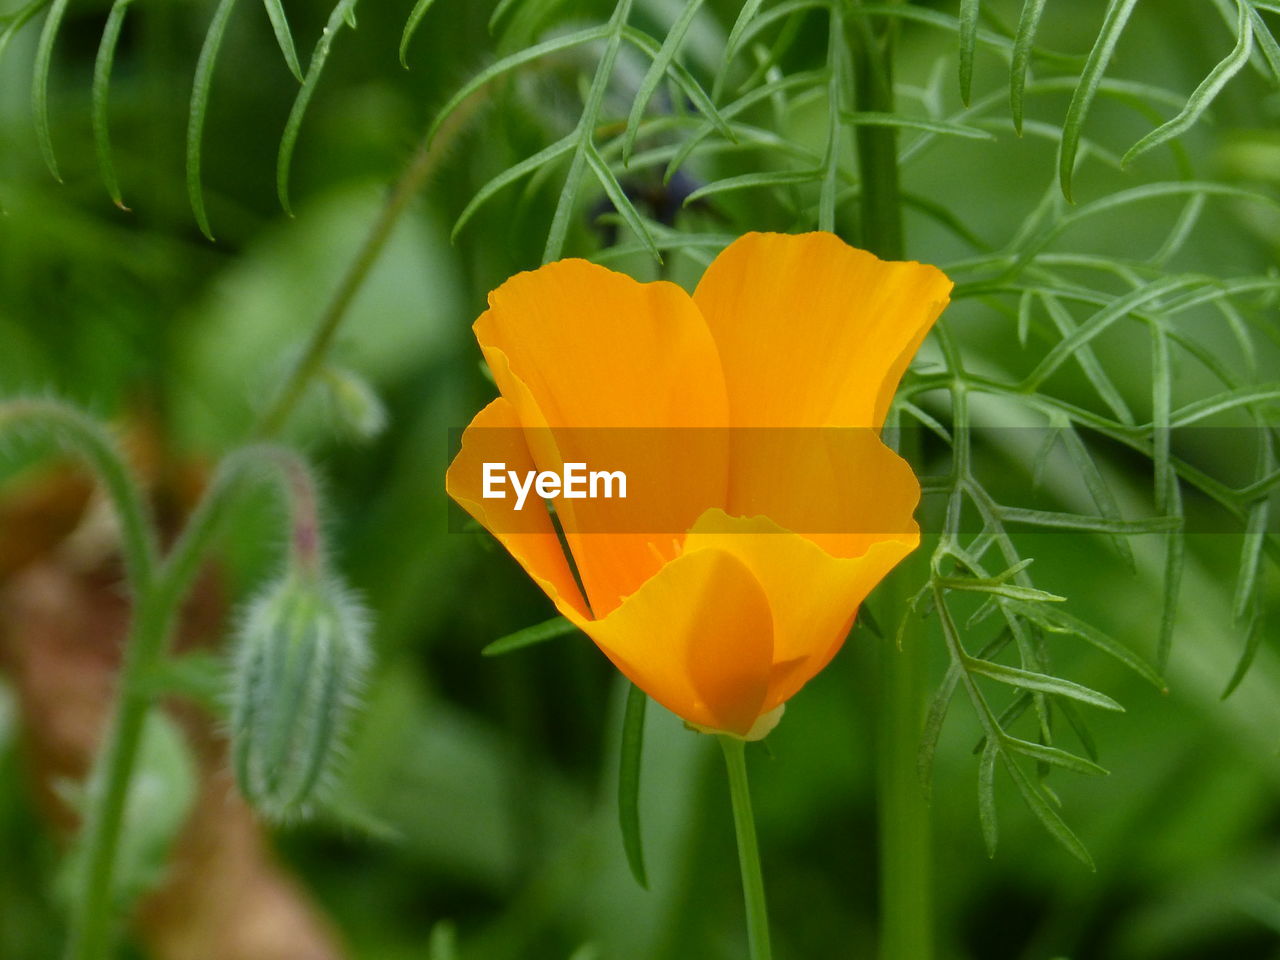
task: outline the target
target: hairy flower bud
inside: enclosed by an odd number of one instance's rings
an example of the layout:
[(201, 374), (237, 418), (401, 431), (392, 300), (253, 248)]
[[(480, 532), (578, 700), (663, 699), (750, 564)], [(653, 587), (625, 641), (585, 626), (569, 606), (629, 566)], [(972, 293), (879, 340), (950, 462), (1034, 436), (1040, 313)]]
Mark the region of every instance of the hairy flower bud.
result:
[(289, 820), (310, 815), (332, 777), (369, 660), (366, 618), (360, 605), (332, 578), (311, 570), (290, 570), (252, 602), (242, 623), (233, 667), (231, 720), (233, 761), (241, 792), (260, 813), (273, 820)]

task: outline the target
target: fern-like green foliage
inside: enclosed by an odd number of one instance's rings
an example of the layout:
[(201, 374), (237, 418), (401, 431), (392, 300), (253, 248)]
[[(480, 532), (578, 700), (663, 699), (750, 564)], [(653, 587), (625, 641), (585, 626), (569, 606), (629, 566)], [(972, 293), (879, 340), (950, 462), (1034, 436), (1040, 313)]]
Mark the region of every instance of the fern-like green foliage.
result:
[[(745, 3), (725, 42), (723, 59), (711, 80), (714, 106), (689, 93), (698, 113), (645, 115), (663, 72), (671, 72), (702, 3), (689, 0), (661, 42), (625, 26), (629, 3), (619, 4), (607, 25), (558, 36), (508, 57), (482, 72), (446, 105), (446, 112), (499, 75), (584, 44), (606, 44), (577, 129), (486, 183), (463, 209), (458, 228), (501, 189), (570, 158), (570, 171), (552, 223), (545, 255), (559, 256), (585, 164), (635, 239), (603, 252), (609, 260), (645, 250), (679, 251), (705, 263), (730, 237), (677, 231), (642, 217), (618, 185), (621, 176), (660, 167), (666, 181), (698, 161), (738, 151), (782, 162), (699, 184), (686, 201), (705, 204), (744, 190), (794, 197), (797, 228), (840, 229), (843, 204), (867, 188), (844, 148), (862, 127), (889, 127), (905, 137), (897, 162), (908, 167), (940, 137), (988, 139), (1001, 127), (1000, 103), (1007, 103), (1018, 134), (1051, 139), (1058, 147), (1058, 174), (1021, 230), (995, 249), (943, 205), (908, 193), (902, 203), (941, 224), (972, 247), (975, 255), (948, 265), (959, 301), (976, 300), (1006, 316), (1022, 345), (1043, 345), (1040, 361), (1021, 376), (996, 377), (967, 359), (964, 346), (944, 322), (934, 334), (943, 368), (908, 380), (894, 412), (903, 428), (931, 430), (951, 448), (952, 470), (928, 483), (929, 493), (946, 504), (946, 519), (912, 615), (930, 614), (939, 624), (952, 664), (929, 712), (919, 765), (927, 783), (936, 741), (955, 693), (962, 688), (984, 731), (977, 770), (983, 835), (995, 851), (995, 770), (1002, 767), (1033, 814), (1070, 853), (1091, 864), (1089, 853), (1065, 822), (1046, 779), (1054, 769), (1089, 775), (1104, 774), (1085, 716), (1088, 709), (1121, 710), (1111, 697), (1053, 673), (1053, 645), (1073, 639), (1099, 649), (1160, 690), (1172, 643), (1185, 543), (1184, 490), (1213, 502), (1246, 531), (1233, 609), (1246, 641), (1227, 694), (1238, 684), (1258, 647), (1264, 552), (1280, 558), (1280, 544), (1267, 533), (1269, 492), (1280, 482), (1267, 407), (1280, 399), (1280, 385), (1240, 377), (1241, 359), (1220, 356), (1193, 337), (1187, 322), (1214, 315), (1233, 330), (1241, 358), (1251, 357), (1262, 309), (1280, 292), (1275, 276), (1224, 278), (1167, 271), (1209, 204), (1276, 202), (1234, 186), (1195, 179), (1177, 138), (1195, 126), (1230, 79), (1257, 57), (1273, 81), (1275, 39), (1260, 14), (1273, 6), (1240, 1), (1221, 5), (1235, 43), (1190, 97), (1154, 85), (1109, 77), (1107, 71), (1134, 12), (1135, 0), (1110, 0), (1088, 54), (1076, 55), (1039, 48), (1036, 32), (1050, 0), (1027, 0), (1014, 30), (986, 17), (980, 0), (960, 0), (956, 16), (908, 4), (869, 4), (822, 0)], [(1063, 599), (1036, 587), (1020, 533), (1040, 528), (1097, 535), (1131, 566), (1137, 563), (1130, 538), (1146, 535), (1163, 541), (1165, 591), (1152, 662), (1064, 609)], [(936, 76), (927, 88), (898, 88), (900, 104), (918, 103), (922, 112), (857, 111), (850, 106), (849, 32), (874, 17), (949, 32), (957, 38), (962, 109), (947, 114)], [(992, 398), (1014, 407), (1041, 426), (1044, 440), (1026, 470), (1029, 480), (1053, 457), (1065, 457), (1082, 481), (1094, 512), (1056, 512), (1000, 502), (975, 470), (973, 448), (981, 436), (970, 402)], [(1244, 487), (1231, 487), (1175, 453), (1171, 432), (1234, 411), (1252, 420), (1259, 438), (1256, 478)], [(1161, 248), (1127, 260), (1064, 247), (1062, 240), (1109, 216), (1164, 203), (1181, 205), (1173, 228)], [(1073, 173), (1089, 161), (1119, 169), (1161, 145), (1171, 150), (1186, 179), (1146, 184), (1074, 206)], [(1147, 331), (1152, 359), (1149, 408), (1136, 412), (1096, 346), (1112, 330), (1133, 324)], [(600, 83), (617, 44), (631, 39), (654, 56), (623, 123), (606, 124)], [(1151, 132), (1119, 156), (1084, 135), (1091, 110), (1101, 97), (1157, 119)], [(1119, 444), (1150, 460), (1152, 476), (1148, 513), (1131, 514), (1132, 491), (1115, 485), (1097, 443)], [(816, 101), (828, 111), (824, 145), (817, 149), (745, 119), (770, 106), (781, 119)], [(825, 16), (829, 38), (825, 66), (788, 73), (780, 67), (799, 26)], [(973, 96), (979, 48), (1009, 63), (1008, 91)], [(1173, 370), (1183, 361), (1202, 365), (1220, 386), (1210, 397), (1181, 397)], [(1054, 391), (1055, 373), (1075, 367), (1096, 394), (1097, 408)], [(1065, 93), (1071, 100), (1061, 124), (1027, 116), (1030, 100)], [(1017, 691), (1002, 711), (993, 706), (990, 685)], [(1082, 753), (1060, 745), (1059, 717), (1075, 735)], [(1010, 731), (1027, 711), (1035, 718), (1031, 739)], [(958, 610), (973, 596), (983, 601), (963, 623)], [(972, 638), (993, 630), (996, 636), (971, 653)], [(550, 626), (537, 629), (537, 640), (560, 632)]]
[[(530, 155), (482, 183), (456, 213), (455, 236), (491, 201), (523, 180), (529, 193), (559, 183), (546, 231), (544, 261), (563, 256), (588, 195), (605, 202), (621, 235), (597, 259), (674, 255), (705, 262), (732, 237), (674, 226), (639, 206), (630, 181), (648, 173), (669, 186), (688, 175), (684, 206), (712, 211), (745, 193), (770, 199), (800, 228), (858, 234), (850, 202), (886, 188), (859, 166), (868, 137), (894, 146), (893, 169), (911, 170), (942, 138), (980, 142), (1007, 130), (1056, 145), (1056, 169), (1046, 169), (1043, 199), (1010, 237), (986, 238), (951, 205), (905, 188), (895, 202), (944, 228), (969, 252), (944, 266), (957, 283), (955, 297), (1003, 320), (1035, 362), (1026, 370), (994, 369), (945, 321), (932, 337), (933, 366), (908, 377), (893, 412), (894, 424), (934, 435), (950, 451), (950, 470), (925, 484), (946, 518), (913, 612), (937, 621), (952, 664), (929, 712), (920, 764), (925, 777), (952, 696), (962, 689), (982, 726), (978, 779), (984, 837), (995, 847), (995, 770), (1003, 768), (1033, 814), (1069, 851), (1088, 862), (1088, 853), (1063, 820), (1046, 778), (1055, 770), (1094, 775), (1103, 772), (1084, 717), (1089, 709), (1119, 709), (1109, 696), (1054, 673), (1057, 644), (1082, 640), (1160, 688), (1174, 639), (1190, 497), (1233, 519), (1243, 536), (1232, 610), (1244, 643), (1228, 694), (1242, 679), (1259, 647), (1266, 557), (1280, 561), (1280, 544), (1270, 533), (1269, 495), (1280, 483), (1273, 425), (1280, 384), (1259, 381), (1250, 359), (1280, 288), (1275, 275), (1224, 277), (1170, 269), (1207, 210), (1223, 204), (1273, 204), (1274, 198), (1199, 176), (1179, 139), (1205, 120), (1219, 95), (1246, 70), (1280, 88), (1280, 51), (1271, 22), (1280, 5), (1268, 0), (1210, 0), (1222, 27), (1219, 59), (1192, 91), (1112, 75), (1128, 31), (1143, 9), (1135, 0), (1107, 0), (1086, 48), (1071, 53), (1044, 46), (1040, 24), (1068, 0), (1023, 0), (1015, 23), (1003, 23), (982, 0), (952, 0), (950, 9), (857, 0), (746, 0), (733, 22), (719, 27), (703, 0), (686, 0), (656, 34), (639, 27), (633, 0), (620, 0), (586, 24), (543, 0), (499, 0), (489, 26), (513, 50), (483, 66), (435, 114), (433, 133), (466, 102), (514, 79), (568, 63), (584, 82), (572, 89), (575, 116)], [(1095, 535), (1129, 565), (1139, 564), (1131, 537), (1158, 538), (1163, 550), (1164, 607), (1148, 659), (1068, 611), (1071, 604), (1037, 586), (1023, 532), (1039, 528)], [(1030, 480), (1064, 458), (1082, 481), (1088, 503), (1068, 512), (1003, 502), (977, 468), (976, 446), (1001, 442), (983, 430), (972, 410), (993, 401), (1040, 428), (1044, 440), (1033, 454), (1010, 451)], [(289, 173), (302, 122), (342, 28), (354, 27), (356, 0), (337, 0), (305, 66), (300, 62), (281, 0), (264, 0), (265, 20), (300, 87), (278, 148), (277, 185), (281, 205), (290, 209)], [(908, 29), (947, 36), (956, 70), (889, 86), (881, 109), (856, 98), (881, 38)], [(33, 0), (0, 19), (0, 56), (16, 33), (46, 14), (37, 44), (32, 89), (37, 141), (52, 173), (59, 169), (49, 124), (48, 87), (60, 25), (72, 0)], [(236, 3), (216, 0), (194, 75), (188, 123), (187, 182), (197, 222), (212, 237), (203, 197), (201, 144), (220, 52)], [(1253, 425), (1255, 475), (1241, 485), (1180, 454), (1173, 431), (1225, 417)], [(117, 43), (131, 0), (115, 0), (105, 23), (93, 84), (93, 118), (102, 177), (111, 198), (123, 207), (109, 136), (110, 81)], [(1082, 241), (1092, 226), (1134, 211), (1173, 206), (1178, 212), (1160, 248), (1117, 257)], [(1174, 177), (1086, 199), (1076, 180), (1085, 168), (1122, 170), (1158, 150), (1173, 159)], [(1116, 331), (1137, 332), (1149, 349), (1149, 397), (1118, 381), (1101, 344)], [(1149, 132), (1116, 150), (1091, 138), (1093, 110), (1102, 103), (1136, 111)], [(1142, 502), (1107, 469), (1108, 452), (1118, 446), (1149, 463), (1151, 482)], [(419, 0), (408, 7), (398, 53), (407, 64), (416, 32), (432, 29), (435, 0)], [(717, 62), (694, 64), (687, 56), (690, 39), (704, 26), (717, 41)], [(1208, 320), (1231, 332), (1234, 354), (1197, 336), (1193, 325)], [(527, 645), (565, 632), (557, 624), (517, 636), (491, 652)], [(1189, 389), (1176, 374), (1191, 364), (1215, 387)], [(798, 37), (822, 36), (820, 57), (796, 55)], [(1089, 387), (1087, 399), (1057, 386), (1068, 373)], [(618, 67), (631, 55), (644, 64), (630, 85)], [(992, 59), (1008, 65), (997, 87), (984, 86)], [(717, 176), (721, 160), (750, 160), (749, 168)], [(1074, 734), (1079, 749), (1061, 745), (1059, 717)], [(1025, 714), (1035, 722), (1029, 735), (1012, 732)], [(1014, 698), (997, 710), (994, 693), (1012, 688)], [(958, 82), (960, 106), (949, 108), (946, 93)], [(797, 136), (798, 117), (822, 118)], [(1056, 97), (1068, 101), (1064, 112), (1047, 112)]]

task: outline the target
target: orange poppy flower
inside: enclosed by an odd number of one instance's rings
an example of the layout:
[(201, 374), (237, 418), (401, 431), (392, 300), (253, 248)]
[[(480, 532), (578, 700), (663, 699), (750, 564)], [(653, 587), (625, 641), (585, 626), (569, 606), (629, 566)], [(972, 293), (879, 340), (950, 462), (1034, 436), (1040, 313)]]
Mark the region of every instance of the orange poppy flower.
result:
[[(517, 275), (492, 292), (474, 330), (501, 394), (474, 418), (446, 478), (449, 495), (497, 537), (553, 601), (641, 690), (696, 727), (755, 739), (772, 729), (784, 703), (835, 656), (864, 597), (920, 540), (913, 514), (921, 493), (912, 469), (877, 437), (898, 382), (948, 299), (952, 283), (937, 268), (912, 262), (885, 262), (824, 232), (803, 235), (747, 234), (728, 247), (708, 268), (692, 297), (671, 282), (642, 283), (584, 260), (563, 260)], [(495, 446), (476, 441), (482, 432), (502, 436), (503, 461), (512, 471), (559, 470), (566, 463), (615, 462), (628, 457), (626, 433), (612, 428), (642, 428), (645, 469), (680, 479), (663, 488), (662, 501), (559, 501), (565, 544), (540, 499), (514, 518), (512, 500), (484, 496), (483, 463)], [(566, 522), (594, 516), (634, 521), (636, 509), (661, 511), (663, 519), (647, 530), (620, 521), (614, 529)], [(671, 428), (713, 428), (700, 445), (653, 439), (689, 433)], [(847, 428), (838, 455), (809, 428)], [(770, 442), (740, 443), (756, 427)]]

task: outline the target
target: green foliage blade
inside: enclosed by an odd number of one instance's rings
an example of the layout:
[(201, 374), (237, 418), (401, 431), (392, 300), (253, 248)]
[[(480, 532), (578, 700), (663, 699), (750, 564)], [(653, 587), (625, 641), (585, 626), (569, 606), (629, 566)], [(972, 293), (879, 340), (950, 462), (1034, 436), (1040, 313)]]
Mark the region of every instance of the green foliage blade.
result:
[(856, 126), (888, 126), (935, 134), (948, 135), (977, 140), (996, 140), (995, 134), (973, 125), (947, 121), (908, 117), (896, 114), (870, 111), (844, 111), (841, 118), (845, 123)]
[(207, 239), (214, 240), (206, 211), (201, 172), (203, 134), (212, 84), (212, 79), (219, 51), (237, 0), (219, 0), (205, 38), (197, 61), (188, 117), (186, 165), (186, 176), (189, 199), (199, 228)]
[(1023, 131), (1024, 103), (1028, 71), (1036, 36), (1046, 0), (1024, 0), (1016, 33), (1010, 69), (1010, 104), (1015, 129), (1020, 137)]
[(1069, 202), (1073, 202), (1072, 179), (1083, 127), (1094, 99), (1122, 34), (1138, 0), (1110, 0), (1101, 29), (1092, 47), (1070, 103), (1064, 123), (1058, 161), (1059, 180), (1063, 195)]
[[(737, 134), (715, 106), (713, 100), (679, 61), (672, 59), (665, 64), (664, 75), (668, 76), (725, 139), (735, 144), (738, 140)], [(653, 39), (643, 32), (631, 27), (625, 27), (622, 34), (625, 39), (654, 59), (654, 63), (661, 55), (661, 49)], [(631, 132), (629, 120), (627, 133)]]
[(340, 0), (333, 9), (321, 36), (314, 50), (301, 86), (296, 96), (283, 132), (278, 152), (276, 184), (280, 204), (287, 214), (293, 215), (289, 192), (289, 184), (292, 160), (302, 122), (315, 91), (331, 50), (333, 40), (342, 27), (351, 23), (351, 16), (358, 0)]
[(109, 113), (109, 96), (110, 80), (115, 56), (127, 9), (132, 0), (115, 0), (112, 6), (102, 34), (95, 63), (92, 93), (92, 115), (95, 143), (100, 173), (108, 193), (115, 205), (124, 211), (128, 209), (124, 202), (114, 164), (110, 136)]
[(763, 4), (763, 0), (745, 0), (733, 25), (726, 41), (721, 65), (713, 85), (713, 98), (718, 100), (723, 88), (730, 68), (747, 29), (755, 18)]
[(650, 231), (642, 218), (614, 175), (608, 164), (601, 158), (593, 143), (588, 142), (584, 147), (588, 164), (612, 204), (623, 220), (637, 236), (657, 261), (662, 263), (662, 257)]
[(978, 785), (979, 817), (987, 857), (994, 858), (998, 842), (998, 825), (994, 787), (996, 762), (1000, 755), (999, 741), (990, 737), (985, 743), (979, 764)]
[(524, 628), (490, 643), (481, 650), (481, 656), (494, 657), (503, 655), (528, 647), (575, 633), (577, 628), (564, 617), (557, 616), (541, 623)]
[[(1169, 531), (1166, 540), (1163, 603), (1157, 643), (1156, 666), (1162, 672), (1167, 669), (1174, 635), (1185, 557), (1185, 535), (1181, 529)], [(1181, 510), (1181, 496), (1180, 487), (1175, 478), (1166, 494), (1166, 502), (1173, 508)]]
[(1088, 867), (1091, 871), (1095, 869), (1093, 859), (1084, 845), (1055, 810), (1040, 788), (1028, 778), (1011, 756), (1005, 755), (1005, 766), (1027, 805), (1048, 831), (1064, 848)]
[(645, 717), (648, 699), (647, 695), (632, 683), (628, 685), (620, 752), (618, 797), (619, 820), (627, 862), (634, 878), (641, 888), (649, 889), (644, 857), (639, 810), (639, 795), (642, 761)]
[(38, 143), (43, 160), (55, 180), (62, 182), (51, 134), (48, 107), (48, 86), (54, 46), (69, 0), (52, 0), (37, 45), (33, 69), (32, 96), (33, 113)]
[(401, 64), (404, 68), (408, 69), (407, 59), (409, 47), (418, 29), (426, 15), (436, 0), (417, 0), (408, 18), (399, 43), (399, 56)]
[(571, 134), (511, 167), (493, 178), (480, 188), (459, 216), (452, 230), (451, 238), (455, 239), (464, 227), (484, 203), (507, 186), (548, 165), (574, 148), (577, 142), (576, 138)]
[(549, 55), (571, 49), (609, 36), (611, 28), (607, 25), (600, 25), (540, 43), (503, 58), (487, 67), (469, 81), (447, 101), (430, 127), (429, 136), (434, 137), (444, 122), (467, 98), (493, 80), (517, 67)]
[(1230, 53), (1215, 66), (1193, 93), (1182, 110), (1173, 118), (1148, 134), (1131, 147), (1122, 158), (1122, 164), (1127, 165), (1146, 152), (1182, 134), (1192, 127), (1229, 81), (1248, 63), (1253, 47), (1253, 26), (1245, 0), (1238, 0), (1237, 43)]
[(1166, 692), (1166, 684), (1156, 669), (1135, 653), (1097, 628), (1057, 607), (1016, 603), (1011, 605), (1014, 611), (1030, 620), (1042, 629), (1054, 633), (1074, 635), (1121, 663), (1160, 691)]
[(1091, 760), (1081, 757), (1059, 748), (1006, 735), (1004, 745), (1009, 749), (1039, 762), (1063, 768), (1079, 774), (1090, 776), (1107, 776), (1110, 772)]
[(300, 83), (304, 80), (303, 73), (299, 62), (293, 37), (283, 5), (281, 0), (264, 0), (265, 9), (269, 18), (279, 47), (286, 64), (291, 72)]
[(1123, 712), (1124, 708), (1114, 700), (1104, 694), (1068, 680), (1041, 673), (1008, 666), (993, 661), (970, 657), (964, 662), (968, 671), (1014, 687), (1066, 697), (1098, 708), (1116, 712)]
[(959, 82), (961, 99), (965, 106), (969, 106), (971, 102), (972, 84), (980, 8), (980, 0), (960, 0), (959, 19)]
[(622, 147), (624, 163), (630, 160), (641, 120), (653, 95), (674, 62), (689, 29), (704, 0), (687, 0), (685, 7), (665, 38), (659, 51), (652, 61), (636, 93), (628, 119)]

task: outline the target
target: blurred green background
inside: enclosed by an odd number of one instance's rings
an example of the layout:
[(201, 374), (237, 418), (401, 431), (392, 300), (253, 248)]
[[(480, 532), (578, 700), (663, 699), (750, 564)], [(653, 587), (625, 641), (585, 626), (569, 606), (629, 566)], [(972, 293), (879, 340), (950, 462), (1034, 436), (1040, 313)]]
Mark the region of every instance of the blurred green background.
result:
[[(426, 958), (432, 928), (454, 925), (459, 958), (568, 958), (585, 945), (607, 960), (725, 960), (745, 955), (741, 899), (727, 793), (713, 745), (658, 708), (649, 712), (641, 804), (652, 890), (638, 889), (623, 859), (614, 798), (623, 687), (609, 663), (580, 635), (491, 660), (478, 655), (485, 643), (552, 615), (549, 603), (500, 549), (481, 536), (449, 533), (443, 485), (449, 434), (494, 394), (468, 328), (497, 282), (538, 263), (563, 172), (501, 192), (451, 244), (451, 223), (484, 181), (560, 136), (577, 117), (579, 88), (599, 52), (586, 48), (532, 65), (492, 88), (394, 234), (343, 324), (334, 361), (369, 381), (387, 406), (389, 428), (366, 442), (343, 433), (317, 393), (291, 431), (325, 476), (335, 561), (375, 613), (378, 664), (351, 752), (343, 801), (375, 830), (327, 820), (277, 832), (278, 850), (331, 919), (353, 959)], [(49, 103), (64, 184), (45, 172), (33, 132), (28, 83), (39, 23), (16, 35), (0, 66), (0, 395), (57, 393), (119, 422), (152, 421), (167, 459), (206, 464), (245, 438), (262, 401), (296, 356), (437, 109), (482, 64), (568, 26), (604, 21), (612, 6), (585, 2), (518, 2), (491, 34), (491, 3), (441, 0), (427, 14), (403, 70), (395, 55), (409, 2), (361, 4), (358, 29), (340, 33), (301, 132), (293, 173), (294, 219), (280, 212), (274, 182), (277, 141), (296, 92), (259, 3), (236, 8), (215, 77), (205, 140), (204, 177), (216, 244), (200, 237), (187, 202), (182, 160), (191, 78), (211, 3), (136, 4), (123, 34), (110, 96), (116, 164), (130, 213), (113, 208), (96, 173), (89, 87), (107, 4), (77, 0), (70, 5), (55, 56)], [(1064, 854), (1002, 782), (1000, 850), (989, 861), (978, 829), (972, 711), (957, 701), (939, 747), (933, 801), (939, 955), (980, 960), (1269, 960), (1280, 957), (1280, 662), (1270, 633), (1247, 679), (1229, 700), (1219, 698), (1245, 640), (1230, 611), (1242, 536), (1228, 532), (1191, 535), (1165, 696), (1079, 642), (1054, 640), (1054, 671), (1118, 698), (1129, 712), (1089, 717), (1108, 779), (1052, 775), (1065, 815), (1095, 856), (1096, 874)], [(878, 661), (888, 643), (861, 625), (832, 666), (795, 699), (774, 736), (749, 752), (778, 957), (784, 959), (874, 956), (878, 882), (874, 767)], [(968, 240), (916, 205), (907, 211), (909, 256), (944, 266), (1009, 242), (1054, 182), (1055, 142), (1043, 125), (1014, 136), (1004, 97), (1007, 61), (982, 47), (974, 76), (994, 140), (937, 139), (904, 165), (904, 188), (963, 224)], [(1176, 151), (1157, 150), (1122, 172), (1090, 155), (1075, 185), (1084, 202), (1144, 183), (1192, 176), (1271, 192), (1280, 180), (1280, 97), (1257, 72), (1244, 71)], [(61, 941), (57, 843), (35, 808), (13, 693), (0, 681), (0, 959), (46, 960)], [(1097, 536), (1041, 533), (1018, 540), (1042, 587), (1070, 597), (1070, 610), (1149, 658), (1155, 650), (1163, 558), (1158, 537), (1135, 538), (1136, 573)], [(1139, 4), (1109, 75), (1162, 86), (1185, 98), (1233, 44), (1221, 5), (1197, 0)], [(1274, 274), (1280, 216), (1267, 205), (1211, 198), (1182, 247), (1162, 268), (1225, 277)], [(1016, 377), (1045, 354), (1046, 340), (1015, 338), (1016, 297), (961, 300), (943, 318), (977, 369)], [(958, 111), (955, 33), (907, 23), (896, 55), (901, 109), (918, 116)], [(1176, 229), (1185, 197), (1100, 214), (1056, 240), (1053, 248), (1124, 260), (1149, 258)], [(784, 189), (718, 194), (678, 214), (678, 231), (717, 234), (813, 228), (812, 203)], [(279, 544), (269, 501), (247, 505), (219, 553), (229, 596), (240, 602), (275, 565)], [(1150, 404), (1147, 341), (1121, 328), (1096, 346), (1107, 371), (1140, 411)], [(1040, 36), (1052, 49), (1083, 56), (1107, 7), (1101, 0), (1049, 1)], [(1103, 97), (1085, 131), (1103, 152), (1120, 153), (1176, 108), (1158, 102), (1155, 115)], [(695, 21), (683, 58), (698, 78), (712, 74), (737, 8), (711, 1)], [(1278, 380), (1276, 306), (1262, 294), (1240, 305), (1255, 330), (1252, 381)], [(1029, 452), (979, 441), (977, 462), (1012, 503), (1030, 486)], [(820, 149), (826, 107), (811, 97), (777, 115), (763, 104), (752, 122)], [(773, 154), (698, 154), (684, 170), (691, 186), (785, 162)], [(823, 15), (802, 16), (780, 65), (788, 74), (820, 65), (827, 45)], [(569, 254), (599, 254), (616, 235), (589, 189), (571, 227)], [(1188, 330), (1243, 377), (1247, 367), (1223, 313), (1188, 315)], [(1106, 447), (1099, 458), (1128, 503), (1149, 499), (1150, 462)], [(1226, 437), (1208, 441), (1199, 456), (1237, 485), (1251, 478), (1253, 449)], [(314, 0), (286, 4), (304, 64), (330, 10)], [(647, 63), (625, 52), (605, 112), (621, 121)], [(673, 0), (643, 0), (631, 21), (660, 38), (683, 6)], [(1069, 88), (1028, 97), (1028, 120), (1060, 125)], [(40, 451), (16, 444), (0, 448), (0, 476), (20, 482)], [(1183, 400), (1214, 393), (1189, 361), (1175, 371)], [(985, 30), (1016, 24), (1018, 3), (983, 3)], [(652, 170), (623, 181), (636, 198), (668, 199)], [(1074, 496), (1068, 467), (1034, 495), (1060, 505)], [(688, 284), (704, 261), (676, 251), (663, 270)], [(610, 262), (644, 277), (658, 275), (647, 255), (624, 252)], [(1089, 384), (1068, 372), (1054, 391), (1077, 399)], [(930, 677), (940, 681), (947, 659), (937, 637)], [(842, 201), (837, 226), (849, 234), (856, 204)], [(1019, 423), (997, 406), (981, 412), (993, 422)], [(881, 624), (900, 615), (873, 597)], [(1080, 57), (1044, 72), (1070, 77)], [(955, 3), (925, 5), (954, 17)]]

